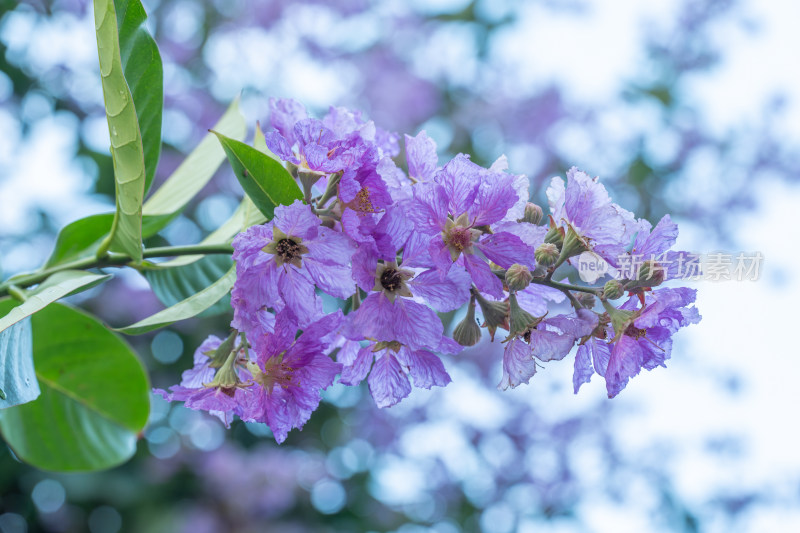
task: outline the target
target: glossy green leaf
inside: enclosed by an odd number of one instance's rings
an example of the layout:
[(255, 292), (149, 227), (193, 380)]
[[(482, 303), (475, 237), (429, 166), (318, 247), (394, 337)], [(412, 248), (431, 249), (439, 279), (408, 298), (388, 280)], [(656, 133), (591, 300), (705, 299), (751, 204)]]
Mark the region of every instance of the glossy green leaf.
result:
[(72, 222), (63, 227), (59, 233), (53, 250), (43, 268), (47, 268), (94, 255), (105, 237), (110, 233), (113, 222), (114, 214), (104, 214), (92, 215)]
[(128, 345), (94, 318), (82, 312), (61, 304), (54, 304), (32, 317), (34, 363), (42, 395), (34, 401), (0, 411), (0, 432), (19, 458), (41, 469), (61, 471), (83, 471), (105, 469), (119, 464), (130, 458), (135, 452), (137, 435), (145, 426), (149, 413), (149, 384), (144, 368)]
[[(227, 274), (233, 263), (232, 259), (229, 255), (215, 254), (206, 256), (199, 260), (186, 265), (167, 267), (161, 267), (157, 264), (150, 269), (144, 270), (144, 274), (148, 281), (154, 293), (165, 306), (172, 306), (188, 298), (205, 289)], [(224, 298), (204, 311), (203, 317), (226, 312), (230, 310), (230, 303), (228, 298)]]
[(117, 22), (121, 60), (125, 79), (131, 92), (141, 135), (144, 155), (145, 175), (144, 194), (148, 190), (154, 178), (160, 156), (163, 101), (163, 69), (158, 47), (144, 25), (147, 15), (139, 0), (114, 0)]
[[(39, 396), (40, 391), (34, 370), (32, 354), (31, 320), (25, 319), (0, 332), (0, 392), (0, 409), (33, 401)], [(18, 302), (10, 299), (0, 300), (0, 314), (7, 314)]]
[(31, 315), (43, 309), (57, 300), (70, 295), (87, 290), (111, 278), (111, 275), (103, 275), (77, 270), (65, 270), (53, 274), (36, 288), (28, 293), (25, 301), (12, 309), (0, 319), (0, 332)]
[(176, 304), (163, 310), (132, 325), (117, 330), (129, 335), (139, 335), (171, 324), (175, 322), (194, 317), (212, 307), (231, 291), (236, 278), (236, 270), (234, 265), (219, 279), (211, 285)]
[[(213, 135), (209, 132), (184, 161), (152, 196), (144, 204), (144, 236), (153, 235), (168, 224), (211, 179), (225, 158), (225, 153)], [(236, 99), (213, 128), (230, 137), (240, 139), (246, 134), (246, 125)]]
[(275, 208), (279, 205), (289, 205), (295, 201), (302, 198), (302, 192), (294, 179), (281, 163), (255, 148), (215, 132), (241, 185), (245, 192), (262, 213), (269, 219), (273, 218)]
[(95, 23), (104, 100), (111, 142), (111, 152), (114, 166), (116, 206), (115, 217), (107, 243), (118, 247), (139, 263), (142, 258), (142, 207), (146, 178), (143, 143), (132, 95), (124, 76), (115, 8), (113, 0), (94, 0)]

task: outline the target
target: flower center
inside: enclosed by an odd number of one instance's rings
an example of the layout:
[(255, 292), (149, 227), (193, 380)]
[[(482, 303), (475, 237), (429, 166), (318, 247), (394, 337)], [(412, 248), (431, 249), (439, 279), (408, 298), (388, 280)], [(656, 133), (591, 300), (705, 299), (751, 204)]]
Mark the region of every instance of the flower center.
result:
[(372, 203), (371, 203), (369, 190), (367, 188), (363, 188), (358, 191), (353, 202), (355, 205), (355, 210), (361, 213), (371, 213), (376, 212)]
[(631, 324), (625, 330), (624, 334), (637, 340), (642, 337), (646, 336), (646, 330), (644, 329), (638, 328)]
[(392, 268), (388, 268), (383, 271), (380, 277), (381, 286), (386, 290), (390, 292), (396, 291), (402, 286), (403, 278), (399, 270)]
[(472, 233), (470, 228), (455, 226), (448, 233), (446, 239), (447, 244), (458, 252), (462, 252), (470, 246), (472, 242)]
[(285, 262), (289, 263), (301, 256), (301, 248), (300, 244), (288, 238), (284, 238), (277, 243), (276, 252)]
[(248, 367), (254, 380), (262, 386), (268, 391), (272, 391), (275, 385), (285, 389), (292, 385), (294, 368), (283, 362), (283, 355), (276, 357), (272, 357), (265, 362), (263, 372), (255, 363), (249, 362)]

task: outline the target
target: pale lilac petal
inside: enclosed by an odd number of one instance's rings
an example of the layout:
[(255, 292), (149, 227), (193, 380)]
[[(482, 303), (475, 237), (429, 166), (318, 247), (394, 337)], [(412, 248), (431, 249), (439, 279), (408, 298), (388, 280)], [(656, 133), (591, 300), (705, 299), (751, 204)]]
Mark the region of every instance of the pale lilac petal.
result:
[(408, 378), (403, 372), (397, 359), (389, 352), (385, 351), (384, 355), (376, 360), (368, 379), (368, 383), (370, 391), (378, 407), (382, 408), (394, 405), (411, 393), (411, 385)]
[(282, 135), (275, 131), (265, 133), (265, 142), (269, 150), (275, 154), (279, 158), (284, 161), (288, 161), (296, 165), (300, 165), (300, 160), (295, 155), (291, 146), (291, 141), (289, 141)]
[(441, 232), (444, 228), (447, 220), (448, 208), (448, 201), (446, 192), (439, 184), (431, 182), (417, 184), (413, 188), (413, 200), (410, 202), (408, 216), (416, 226), (417, 231), (432, 234)]
[(537, 329), (531, 330), (530, 343), (533, 355), (544, 362), (563, 359), (569, 352), (575, 343), (575, 337), (571, 335), (557, 332)]
[(304, 106), (295, 100), (289, 99), (280, 99), (270, 98), (269, 102), (270, 112), (270, 124), (289, 141), (289, 144), (294, 144), (295, 140), (294, 135), (294, 126), (299, 121), (308, 118), (307, 112)]
[(528, 267), (531, 269), (535, 268), (535, 262), (534, 249), (528, 246), (518, 237), (509, 233), (502, 232), (483, 236), (476, 245), (486, 256), (489, 260), (503, 268), (508, 268), (513, 264), (517, 263)]
[(624, 389), (629, 379), (638, 374), (642, 366), (643, 352), (638, 342), (632, 338), (626, 335), (622, 335), (612, 349), (607, 369), (605, 375), (608, 398), (614, 398), (620, 391)]
[(397, 355), (399, 361), (408, 368), (408, 372), (414, 382), (414, 386), (422, 388), (429, 389), (434, 386), (438, 386), (443, 387), (452, 381), (449, 375), (446, 371), (440, 358), (429, 351), (423, 350), (419, 350), (413, 351), (403, 347)]
[(511, 175), (489, 172), (485, 174), (474, 203), (469, 207), (470, 217), (475, 225), (490, 225), (502, 220), (519, 199), (517, 192), (514, 187), (514, 179)]
[(286, 306), (290, 309), (297, 318), (301, 327), (302, 327), (317, 319), (322, 312), (321, 302), (315, 293), (314, 283), (308, 279), (299, 271), (295, 267), (284, 265), (285, 270), (279, 278), (279, 289)]
[(339, 381), (344, 384), (349, 386), (353, 386), (357, 385), (367, 377), (374, 358), (374, 354), (370, 347), (365, 347), (358, 350), (357, 354), (352, 363), (343, 368)]
[(427, 181), (432, 179), (437, 168), (438, 160), (435, 141), (429, 137), (423, 129), (415, 138), (405, 134), (406, 157), (410, 176), (418, 181)]
[(489, 295), (497, 299), (502, 299), (504, 296), (502, 283), (499, 279), (491, 270), (487, 263), (486, 263), (476, 256), (472, 254), (463, 254), (464, 262), (466, 268), (474, 284), (480, 291)]
[(453, 266), (443, 280), (439, 271), (433, 270), (426, 271), (416, 276), (408, 283), (413, 295), (423, 298), (428, 305), (438, 312), (448, 312), (459, 308), (469, 299), (471, 282), (470, 277), (462, 267)]
[(448, 211), (454, 218), (467, 212), (474, 204), (481, 183), (480, 176), (480, 168), (469, 160), (468, 156), (464, 154), (458, 154), (455, 158), (445, 165), (443, 169), (436, 173), (436, 182), (441, 185), (448, 200)]
[(434, 348), (439, 342), (443, 334), (443, 326), (438, 316), (427, 306), (402, 298), (396, 298), (394, 305), (394, 331), (396, 340), (412, 348)]
[(546, 314), (548, 309), (548, 302), (561, 303), (567, 296), (561, 291), (552, 287), (533, 283), (525, 289), (516, 293), (518, 302), (522, 308), (535, 316), (542, 316)]
[(290, 206), (280, 205), (275, 208), (275, 213), (274, 224), (284, 233), (289, 236), (298, 237), (302, 239), (314, 239), (317, 235), (317, 229), (321, 226), (321, 221), (317, 216), (312, 213), (310, 206), (306, 205), (300, 200), (295, 200)]
[(394, 306), (386, 297), (383, 292), (373, 292), (362, 302), (353, 319), (353, 328), (366, 338), (371, 338), (380, 341), (391, 341), (395, 340), (395, 311)]
[(537, 362), (532, 358), (531, 351), (531, 347), (518, 337), (515, 337), (508, 342), (504, 350), (503, 361), (503, 375), (501, 381), (498, 385), (499, 389), (504, 390), (515, 387), (523, 383), (527, 384), (532, 376), (536, 373)]
[(585, 383), (589, 383), (594, 372), (591, 360), (591, 350), (586, 344), (578, 347), (574, 364), (573, 383), (574, 393), (577, 394), (581, 386)]

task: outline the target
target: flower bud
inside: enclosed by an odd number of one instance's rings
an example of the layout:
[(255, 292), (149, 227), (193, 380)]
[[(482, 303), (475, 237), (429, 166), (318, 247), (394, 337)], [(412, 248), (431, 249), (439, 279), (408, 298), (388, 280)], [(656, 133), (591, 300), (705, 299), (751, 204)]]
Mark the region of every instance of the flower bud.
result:
[(664, 269), (658, 262), (651, 260), (646, 260), (639, 269), (637, 284), (638, 286), (653, 287), (660, 285), (665, 280), (666, 274)]
[(472, 293), (481, 309), (484, 319), (483, 327), (487, 328), (493, 342), (495, 333), (498, 327), (509, 330), (508, 316), (509, 310), (508, 302), (498, 301), (490, 301), (483, 297), (477, 290), (473, 290)]
[(515, 293), (511, 293), (509, 298), (510, 310), (510, 327), (509, 331), (511, 336), (522, 334), (529, 329), (535, 326), (541, 319), (533, 316), (519, 306)]
[(619, 298), (623, 295), (624, 290), (622, 284), (617, 280), (613, 279), (606, 282), (603, 291), (604, 297), (611, 300), (615, 300)]
[(634, 311), (618, 309), (616, 308), (606, 300), (602, 300), (602, 303), (608, 314), (615, 334), (615, 336), (612, 342), (617, 342), (629, 325), (631, 325), (636, 315)]
[(561, 248), (561, 253), (555, 265), (559, 265), (568, 259), (590, 250), (589, 246), (585, 240), (574, 228), (570, 223)]
[(560, 254), (558, 247), (552, 243), (545, 242), (537, 247), (535, 251), (535, 257), (537, 264), (546, 268), (555, 264)]
[(563, 228), (556, 227), (551, 218), (551, 223), (549, 231), (546, 234), (543, 242), (553, 244), (558, 247), (562, 246), (564, 241), (565, 232)]
[(577, 295), (576, 298), (583, 307), (587, 309), (591, 309), (595, 306), (596, 302), (596, 297), (592, 294), (582, 292)]
[(532, 279), (532, 276), (527, 266), (515, 263), (505, 272), (505, 280), (510, 291), (516, 292), (517, 291), (523, 290), (528, 287)]
[(481, 330), (476, 321), (475, 316), (475, 309), (476, 305), (474, 295), (470, 300), (466, 317), (456, 326), (453, 332), (453, 339), (463, 346), (473, 346), (478, 343), (481, 337)]
[(239, 332), (235, 329), (230, 333), (229, 337), (220, 344), (217, 349), (204, 352), (204, 354), (212, 360), (209, 364), (209, 367), (214, 368), (220, 368), (227, 360), (234, 348), (234, 344)]
[(528, 202), (525, 207), (523, 217), (517, 221), (520, 222), (525, 222), (537, 225), (542, 221), (543, 217), (543, 211), (541, 207), (534, 203)]

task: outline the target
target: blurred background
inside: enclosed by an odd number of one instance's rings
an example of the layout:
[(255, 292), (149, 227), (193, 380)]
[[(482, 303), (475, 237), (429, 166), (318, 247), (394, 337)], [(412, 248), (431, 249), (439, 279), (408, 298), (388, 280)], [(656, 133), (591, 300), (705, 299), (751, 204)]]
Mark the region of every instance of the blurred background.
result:
[[(601, 178), (618, 203), (655, 223), (666, 212), (680, 223), (679, 250), (763, 255), (757, 281), (693, 281), (703, 322), (678, 334), (669, 367), (640, 375), (612, 402), (598, 377), (573, 396), (571, 357), (549, 365), (526, 386), (500, 393), (501, 345), (485, 342), (445, 361), (454, 382), (444, 390), (417, 390), (396, 408), (377, 410), (366, 388), (332, 387), (306, 427), (278, 447), (265, 426), (236, 424), (227, 432), (216, 419), (154, 399), (151, 420), (133, 461), (105, 473), (64, 475), (38, 471), (18, 462), (4, 444), (0, 450), (0, 532), (329, 532), (731, 532), (800, 531), (800, 431), (794, 409), (800, 402), (800, 362), (794, 310), (800, 299), (797, 264), (800, 163), (800, 4), (791, 1), (723, 0), (528, 0), (317, 0), (143, 0), (165, 68), (164, 146), (157, 179), (168, 176), (239, 93), (249, 126), (268, 123), (268, 96), (295, 97), (319, 115), (335, 104), (360, 109), (384, 128), (412, 135), (424, 128), (437, 142), (443, 159), (463, 150), (484, 166), (506, 153), (512, 171), (530, 176), (532, 199), (543, 204), (546, 183), (573, 165)], [(91, 10), (86, 0), (0, 2), (0, 265), (4, 276), (38, 267), (47, 257), (59, 227), (82, 216), (113, 209), (113, 182)], [(176, 383), (203, 337), (225, 333), (230, 312), (195, 320), (146, 336), (130, 338), (159, 388)], [(187, 211), (153, 242), (195, 243), (233, 213), (242, 192), (231, 172), (224, 167)], [(72, 301), (96, 312), (113, 327), (128, 324), (161, 308), (142, 277), (130, 272)]]

